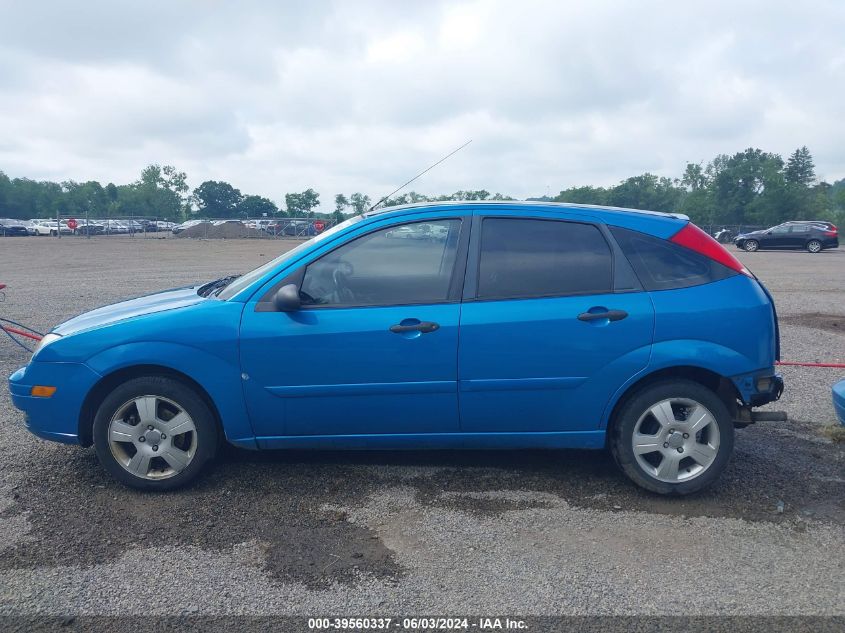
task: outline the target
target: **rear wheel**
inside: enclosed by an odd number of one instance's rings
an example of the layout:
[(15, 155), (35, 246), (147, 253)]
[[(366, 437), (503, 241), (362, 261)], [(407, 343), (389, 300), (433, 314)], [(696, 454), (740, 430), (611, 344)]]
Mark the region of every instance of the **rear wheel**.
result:
[(615, 417), (609, 437), (610, 448), (616, 462), (629, 478), (643, 488), (661, 494), (690, 494), (711, 485), (725, 469), (733, 452), (734, 430), (730, 415), (725, 405), (717, 395), (699, 383), (686, 380), (671, 380), (653, 384), (638, 392), (623, 405)]
[(806, 246), (806, 249), (811, 253), (819, 253), (822, 249), (822, 245), (820, 241), (815, 239), (809, 241)]
[(759, 246), (758, 241), (754, 240), (746, 240), (744, 244), (744, 250), (748, 252), (754, 252), (758, 250)]
[(148, 490), (167, 490), (181, 487), (195, 478), (206, 463), (214, 458), (218, 445), (218, 431), (214, 415), (204, 400), (191, 388), (179, 381), (164, 376), (149, 376), (130, 380), (118, 386), (104, 399), (95, 416), (93, 432), (95, 449), (100, 462), (116, 479), (133, 488)]

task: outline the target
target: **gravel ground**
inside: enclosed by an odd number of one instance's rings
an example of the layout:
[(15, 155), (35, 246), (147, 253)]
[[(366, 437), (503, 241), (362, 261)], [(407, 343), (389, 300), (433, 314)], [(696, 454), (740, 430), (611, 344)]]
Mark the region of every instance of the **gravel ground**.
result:
[[(845, 371), (785, 367), (787, 392), (776, 406), (789, 412), (790, 423), (760, 424), (738, 432), (735, 460), (715, 488), (691, 498), (663, 501), (628, 484), (603, 452), (567, 451), (324, 453), (290, 452), (261, 454), (233, 450), (195, 487), (172, 495), (130, 492), (106, 477), (91, 450), (43, 442), (27, 433), (4, 388), (0, 390), (0, 602), (0, 615), (287, 614), (391, 615), (426, 614), (722, 614), (845, 615), (845, 451), (824, 432), (834, 422), (829, 388)], [(44, 329), (85, 310), (123, 298), (251, 269), (295, 241), (12, 238), (0, 240), (0, 282), (10, 284), (0, 314)], [(783, 359), (845, 362), (845, 335), (838, 324), (845, 315), (845, 249), (837, 252), (740, 254), (741, 259), (771, 288), (783, 319)], [(7, 375), (27, 360), (11, 343), (0, 343), (0, 369)]]

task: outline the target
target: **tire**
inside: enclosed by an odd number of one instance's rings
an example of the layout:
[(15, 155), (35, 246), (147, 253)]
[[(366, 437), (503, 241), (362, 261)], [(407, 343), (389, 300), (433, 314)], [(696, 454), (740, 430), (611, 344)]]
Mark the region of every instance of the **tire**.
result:
[[(646, 490), (663, 495), (683, 495), (697, 492), (711, 485), (723, 472), (730, 460), (734, 444), (734, 427), (726, 406), (714, 392), (697, 382), (680, 379), (662, 381), (643, 388), (625, 401), (612, 420), (608, 439), (611, 452), (618, 466), (635, 483)], [(634, 452), (635, 432), (639, 449)], [(651, 412), (656, 409), (658, 416)]]
[(95, 416), (93, 428), (93, 437), (96, 454), (103, 467), (116, 479), (127, 486), (142, 490), (172, 490), (183, 486), (194, 480), (208, 462), (214, 459), (218, 449), (220, 435), (215, 415), (203, 399), (194, 389), (175, 379), (162, 376), (148, 376), (133, 379), (121, 384), (105, 397)]
[(759, 248), (759, 242), (756, 240), (746, 240), (743, 245), (743, 249), (747, 252), (756, 252)]
[(809, 241), (806, 245), (806, 250), (811, 253), (817, 253), (821, 251), (823, 247), (819, 240), (814, 239)]

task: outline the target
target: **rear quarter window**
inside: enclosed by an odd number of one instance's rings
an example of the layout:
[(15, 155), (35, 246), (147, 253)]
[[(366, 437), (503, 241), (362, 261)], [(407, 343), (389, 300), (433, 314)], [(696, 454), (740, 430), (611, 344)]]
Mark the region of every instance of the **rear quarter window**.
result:
[(696, 286), (728, 278), (739, 273), (707, 257), (666, 240), (636, 231), (610, 226), (610, 231), (627, 257), (644, 288), (650, 291), (675, 289)]

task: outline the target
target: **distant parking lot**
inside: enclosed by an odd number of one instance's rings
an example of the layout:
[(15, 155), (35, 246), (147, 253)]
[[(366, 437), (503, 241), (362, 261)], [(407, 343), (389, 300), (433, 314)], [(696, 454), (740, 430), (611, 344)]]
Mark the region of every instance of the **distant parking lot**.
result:
[[(477, 613), (500, 614), (845, 614), (842, 585), (845, 554), (845, 446), (831, 440), (830, 385), (843, 376), (842, 370), (783, 367), (787, 393), (772, 407), (789, 412), (789, 423), (763, 423), (738, 431), (735, 460), (719, 483), (704, 494), (678, 500), (656, 498), (625, 480), (605, 453), (570, 451), (323, 453), (294, 452), (261, 454), (231, 450), (213, 472), (187, 491), (161, 495), (133, 492), (105, 476), (92, 451), (39, 441), (25, 431), (3, 385), (0, 400), (0, 614), (344, 614), (357, 615)], [(87, 309), (144, 293), (249, 270), (296, 244), (298, 240), (147, 240), (114, 235), (113, 239), (4, 239), (0, 248), (0, 283), (9, 284), (0, 314), (44, 330)], [(740, 252), (739, 257), (772, 290), (781, 319), (782, 356), (790, 360), (845, 362), (845, 248), (813, 255), (805, 252)], [(21, 350), (0, 341), (0, 373), (6, 376), (28, 360)]]

